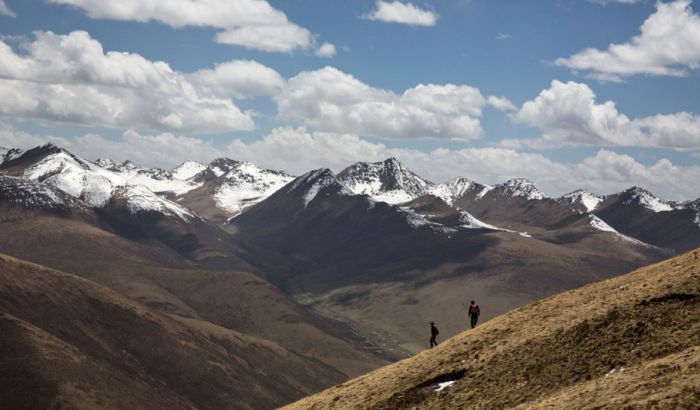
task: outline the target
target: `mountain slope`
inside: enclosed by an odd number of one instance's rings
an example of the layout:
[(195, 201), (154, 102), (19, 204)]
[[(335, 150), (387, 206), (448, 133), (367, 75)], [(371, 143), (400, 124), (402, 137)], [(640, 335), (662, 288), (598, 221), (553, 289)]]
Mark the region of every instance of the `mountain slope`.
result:
[(569, 291), (512, 311), (443, 342), (437, 347), (290, 405), (287, 409), (334, 408), (480, 408), (597, 408), (607, 406), (618, 408), (694, 408), (700, 399), (700, 284), (700, 249), (658, 264), (639, 269), (629, 274)]
[(685, 205), (662, 200), (642, 188), (634, 187), (625, 191), (609, 196), (595, 209), (594, 214), (620, 232), (638, 239), (660, 247), (672, 249), (681, 252), (700, 246), (700, 224), (698, 224), (698, 213), (693, 207), (692, 203)]
[(375, 343), (401, 355), (420, 350), (422, 345), (423, 321), (442, 311), (448, 311), (442, 329), (445, 335), (455, 334), (463, 326), (464, 314), (460, 307), (470, 297), (489, 301), (490, 307), (484, 314), (489, 317), (548, 295), (608, 277), (663, 258), (665, 254), (656, 249), (611, 232), (593, 228), (589, 216), (565, 211), (580, 220), (568, 232), (558, 232), (556, 237), (531, 237), (518, 232), (499, 230), (484, 224), (460, 210), (433, 196), (423, 196), (400, 207), (376, 201), (365, 195), (355, 195), (328, 170), (317, 170), (300, 177), (230, 222), (229, 228), (236, 239), (278, 255), (252, 261), (269, 280), (298, 301), (324, 316), (336, 318), (350, 324), (361, 334)]
[(55, 407), (78, 408), (272, 408), (324, 385), (323, 380), (343, 380), (342, 374), (314, 359), (292, 353), (276, 344), (251, 337), (198, 320), (161, 314), (95, 283), (67, 274), (0, 255), (0, 328), (3, 336), (0, 342), (0, 376), (3, 381), (0, 399), (3, 408), (48, 408)]
[[(373, 346), (360, 338), (347, 326), (311, 313), (266, 281), (245, 268), (247, 264), (234, 262), (225, 249), (235, 244), (227, 233), (205, 224), (207, 230), (215, 230), (222, 240), (220, 250), (209, 249), (205, 259), (192, 258), (175, 250), (176, 246), (168, 245), (149, 236), (134, 236), (134, 232), (113, 229), (114, 215), (106, 224), (103, 210), (98, 213), (88, 207), (63, 209), (32, 208), (3, 197), (5, 191), (0, 191), (0, 249), (7, 254), (81, 276), (116, 290), (156, 310), (209, 321), (246, 334), (275, 341), (294, 352), (311, 355), (349, 375), (361, 374), (387, 362), (390, 358), (380, 352), (376, 354), (365, 348)], [(133, 220), (133, 215), (124, 213), (125, 224), (147, 223), (142, 219)], [(211, 258), (225, 262), (214, 271), (205, 269), (213, 264)], [(78, 201), (67, 195), (67, 200)]]

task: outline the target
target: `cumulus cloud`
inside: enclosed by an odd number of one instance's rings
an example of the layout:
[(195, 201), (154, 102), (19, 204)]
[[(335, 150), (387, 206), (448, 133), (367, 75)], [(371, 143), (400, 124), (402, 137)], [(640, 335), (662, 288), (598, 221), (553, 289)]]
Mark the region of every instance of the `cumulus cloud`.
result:
[(92, 18), (143, 22), (157, 21), (178, 29), (185, 26), (210, 27), (221, 30), (216, 34), (216, 40), (221, 43), (233, 44), (269, 52), (291, 52), (295, 50), (308, 48), (313, 45), (313, 36), (308, 30), (289, 21), (283, 12), (273, 7), (265, 0), (207, 0), (203, 1), (181, 0), (124, 0), (114, 1), (92, 0), (48, 0), (53, 3), (72, 6), (83, 11)]
[(398, 1), (388, 2), (380, 0), (376, 2), (376, 8), (364, 17), (370, 20), (418, 26), (433, 26), (437, 23), (438, 15), (434, 11), (422, 9), (409, 2), (405, 3)]
[(420, 138), (424, 137), (463, 140), (478, 138), (482, 131), (479, 119), (486, 101), (478, 89), (469, 86), (448, 84), (444, 85), (422, 84), (404, 91), (401, 95), (365, 84), (350, 75), (331, 67), (327, 67), (314, 71), (303, 71), (289, 80), (283, 92), (276, 97), (280, 117), (304, 125), (310, 126), (319, 131), (349, 133), (387, 138)]
[(58, 35), (51, 32), (36, 32), (34, 41), (22, 42), (22, 53), (17, 52), (7, 43), (0, 41), (0, 116), (31, 118), (102, 127), (139, 128), (163, 131), (174, 130), (182, 132), (212, 132), (252, 130), (255, 126), (251, 113), (242, 111), (231, 101), (231, 97), (240, 98), (271, 94), (282, 88), (284, 81), (275, 71), (253, 61), (233, 61), (193, 73), (182, 73), (174, 70), (165, 62), (148, 60), (137, 54), (118, 52), (105, 52), (100, 43), (81, 30), (65, 35)]
[(315, 52), (316, 56), (324, 58), (329, 58), (333, 57), (336, 53), (336, 48), (333, 44), (326, 42), (324, 42), (320, 47), (319, 46)]
[(184, 75), (188, 80), (207, 94), (223, 97), (231, 97), (239, 99), (243, 99), (261, 96), (271, 96), (277, 94), (284, 86), (286, 80), (276, 71), (255, 61), (249, 60), (235, 60), (218, 64), (212, 69), (202, 69), (190, 74)]
[(666, 159), (662, 159), (651, 165), (642, 164), (630, 156), (603, 149), (577, 163), (558, 162), (538, 153), (527, 153), (505, 148), (436, 149), (429, 152), (405, 148), (390, 148), (380, 143), (369, 142), (355, 135), (318, 132), (311, 132), (303, 128), (278, 128), (262, 138), (254, 141), (235, 140), (225, 146), (219, 146), (209, 141), (198, 138), (178, 136), (169, 133), (146, 135), (127, 130), (119, 139), (111, 139), (92, 134), (66, 139), (61, 139), (24, 133), (0, 125), (0, 146), (13, 147), (19, 142), (27, 142), (21, 146), (26, 148), (49, 141), (56, 142), (78, 154), (90, 159), (113, 156), (117, 160), (130, 159), (145, 166), (173, 167), (188, 159), (207, 162), (214, 158), (223, 156), (250, 161), (272, 169), (281, 169), (297, 175), (319, 167), (326, 167), (339, 171), (357, 161), (378, 161), (393, 156), (398, 158), (417, 173), (438, 183), (459, 176), (464, 176), (483, 183), (499, 183), (513, 177), (526, 177), (535, 182), (543, 191), (552, 196), (559, 195), (577, 188), (583, 188), (600, 193), (618, 192), (634, 185), (640, 185), (663, 197), (670, 199), (694, 199), (697, 195), (696, 182), (700, 177), (700, 165), (679, 166)]
[[(700, 152), (700, 117), (690, 113), (661, 114), (642, 118), (631, 118), (619, 112), (614, 102), (608, 101), (601, 103), (597, 102), (595, 94), (588, 85), (575, 82), (564, 83), (554, 79), (549, 88), (542, 91), (535, 99), (526, 102), (514, 116), (519, 121), (537, 128), (543, 133), (537, 140), (523, 141), (529, 145), (544, 147), (573, 146), (630, 146), (664, 148), (695, 152)], [(510, 139), (503, 144), (518, 144)]]
[(641, 26), (641, 33), (624, 44), (611, 44), (606, 51), (589, 48), (567, 58), (559, 58), (555, 60), (555, 65), (568, 67), (577, 72), (583, 72), (589, 77), (605, 81), (622, 81), (623, 78), (635, 75), (672, 76), (683, 77), (688, 76), (688, 70), (696, 70), (700, 63), (700, 17), (690, 9), (691, 0), (677, 0), (669, 3), (657, 2), (656, 10)]
[(5, 0), (0, 0), (0, 15), (8, 16), (10, 17), (14, 17), (16, 16), (7, 6), (4, 1)]
[(505, 97), (493, 96), (489, 96), (487, 99), (487, 103), (494, 108), (500, 111), (508, 112), (517, 110), (517, 108), (509, 99)]

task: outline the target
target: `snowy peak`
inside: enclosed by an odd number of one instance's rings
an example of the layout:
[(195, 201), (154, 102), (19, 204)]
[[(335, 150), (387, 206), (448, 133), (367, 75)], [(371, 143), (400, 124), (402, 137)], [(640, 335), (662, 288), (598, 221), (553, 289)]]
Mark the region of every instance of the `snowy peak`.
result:
[[(159, 212), (163, 214), (177, 216), (186, 221), (194, 216), (191, 212), (172, 202), (158, 196), (144, 184), (135, 184), (131, 182), (139, 175), (151, 174), (146, 180), (152, 181), (159, 170), (142, 170), (128, 161), (116, 166), (119, 173), (78, 157), (67, 151), (52, 144), (48, 144), (27, 151), (10, 163), (4, 163), (3, 168), (8, 167), (15, 176), (41, 184), (32, 190), (47, 201), (57, 203), (55, 199), (65, 200), (65, 195), (79, 200), (91, 207), (102, 208), (115, 201), (124, 203), (132, 213), (148, 211)], [(108, 166), (115, 165), (113, 160), (100, 160), (102, 164)], [(54, 198), (50, 195), (59, 191), (64, 195)], [(29, 189), (30, 185), (25, 182), (24, 187)]]
[(381, 162), (369, 163), (359, 162), (347, 168), (338, 174), (338, 179), (344, 183), (354, 194), (366, 194), (379, 201), (395, 204), (409, 201), (423, 195), (429, 194), (434, 184), (422, 178), (411, 171), (395, 158), (390, 158)]
[(214, 195), (218, 207), (234, 214), (240, 213), (244, 208), (255, 204), (265, 199), (295, 178), (283, 172), (264, 169), (252, 163), (235, 161), (235, 163), (229, 163), (229, 170), (219, 177), (218, 186)]
[(532, 182), (524, 178), (513, 178), (502, 184), (496, 185), (493, 190), (501, 196), (514, 197), (523, 197), (529, 200), (541, 200), (547, 198), (547, 196), (536, 188)]
[(240, 162), (229, 158), (217, 158), (210, 163), (208, 167), (214, 174), (218, 177), (222, 176), (236, 167), (240, 164)]
[(286, 192), (300, 195), (303, 199), (305, 207), (318, 196), (322, 194), (327, 196), (332, 195), (353, 195), (353, 192), (346, 187), (333, 173), (330, 169), (324, 168), (311, 171), (299, 177), (287, 185)]
[(493, 189), (493, 187), (475, 182), (467, 178), (459, 177), (445, 183), (436, 185), (431, 190), (431, 194), (432, 194), (440, 198), (449, 204), (452, 204), (457, 199), (469, 196), (475, 199), (480, 199), (487, 193)]
[(198, 162), (194, 161), (186, 161), (180, 165), (170, 171), (173, 178), (180, 180), (187, 180), (193, 177), (207, 168), (207, 166)]
[(670, 211), (680, 208), (678, 206), (670, 201), (663, 200), (657, 197), (647, 190), (637, 186), (635, 186), (621, 193), (624, 205), (636, 204), (641, 206), (656, 213)]
[(573, 210), (583, 213), (590, 213), (596, 209), (604, 199), (601, 195), (594, 194), (582, 189), (579, 189), (562, 196), (557, 201), (566, 205)]

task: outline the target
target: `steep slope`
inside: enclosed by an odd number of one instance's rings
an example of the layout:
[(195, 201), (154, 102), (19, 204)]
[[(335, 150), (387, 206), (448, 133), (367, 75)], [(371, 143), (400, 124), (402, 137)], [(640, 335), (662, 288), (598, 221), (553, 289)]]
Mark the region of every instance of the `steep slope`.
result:
[(700, 399), (700, 282), (700, 249), (664, 262), (646, 267), (625, 275), (561, 294), (512, 311), (445, 341), (437, 347), (290, 405), (287, 409), (382, 408), (472, 408), (477, 409), (508, 408), (695, 408)]
[(0, 255), (0, 328), (3, 336), (0, 342), (0, 376), (3, 381), (0, 399), (3, 408), (49, 408), (56, 407), (79, 408), (272, 408), (319, 388), (331, 380), (339, 381), (345, 378), (342, 374), (314, 359), (292, 353), (276, 344), (251, 337), (201, 321), (161, 314), (104, 287), (74, 276)]
[(672, 249), (681, 252), (700, 246), (700, 226), (697, 222), (698, 212), (690, 205), (685, 205), (663, 200), (658, 198), (649, 192), (639, 187), (634, 187), (620, 193), (607, 196), (593, 213), (620, 232), (657, 246)]
[(369, 163), (359, 162), (341, 171), (336, 177), (355, 194), (365, 194), (371, 196), (374, 200), (395, 204), (409, 201), (429, 193), (434, 184), (422, 178), (408, 169), (395, 158), (390, 158), (382, 162)]

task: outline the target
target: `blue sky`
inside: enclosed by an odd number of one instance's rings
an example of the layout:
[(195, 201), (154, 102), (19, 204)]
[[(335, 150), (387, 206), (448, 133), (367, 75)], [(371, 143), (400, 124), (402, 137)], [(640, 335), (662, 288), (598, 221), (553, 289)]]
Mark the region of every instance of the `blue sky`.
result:
[[(640, 184), (673, 199), (690, 199), (700, 196), (693, 182), (700, 174), (700, 86), (698, 66), (700, 62), (700, 6), (688, 0), (657, 2), (640, 0), (572, 1), (439, 0), (428, 2), (343, 1), (339, 0), (240, 1), (238, 10), (229, 11), (231, 0), (209, 0), (186, 12), (176, 1), (124, 1), (121, 9), (96, 0), (5, 0), (0, 6), (0, 34), (6, 49), (0, 67), (0, 91), (8, 97), (0, 108), (0, 146), (25, 146), (52, 139), (85, 156), (131, 157), (147, 166), (172, 166), (190, 157), (204, 162), (222, 154), (297, 173), (321, 166), (338, 169), (356, 160), (377, 160), (392, 154), (431, 179), (440, 180), (462, 175), (491, 184), (513, 176), (527, 176), (553, 196), (581, 187), (605, 193)], [(112, 50), (138, 57), (139, 61), (106, 57)], [(215, 65), (244, 60), (218, 73)], [(170, 67), (164, 75), (158, 67), (160, 60)], [(324, 44), (326, 56), (317, 55)], [(502, 104), (489, 103), (496, 96)]]

